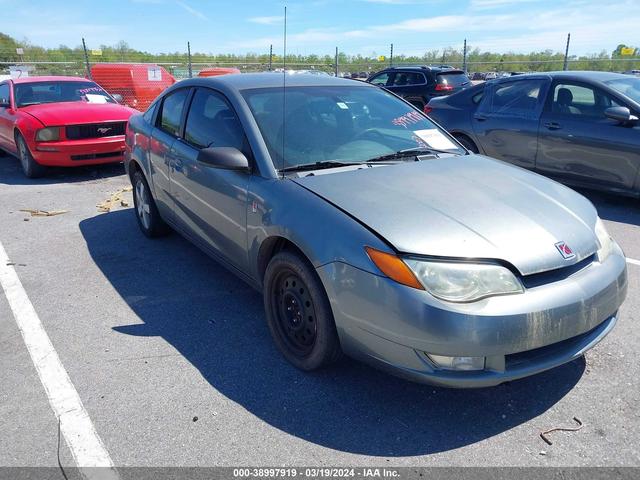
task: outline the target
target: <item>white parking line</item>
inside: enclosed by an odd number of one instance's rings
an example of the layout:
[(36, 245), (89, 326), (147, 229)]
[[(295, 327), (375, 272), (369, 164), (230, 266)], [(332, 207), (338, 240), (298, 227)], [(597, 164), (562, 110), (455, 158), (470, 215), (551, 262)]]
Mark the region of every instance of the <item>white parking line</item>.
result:
[(627, 263), (635, 265), (640, 266), (640, 260), (630, 259), (632, 258), (626, 258)]
[[(82, 473), (85, 477), (115, 480), (119, 478), (109, 454), (97, 433), (91, 420), (57, 353), (54, 348), (14, 268), (10, 263), (2, 243), (0, 243), (0, 283), (5, 294), (15, 319), (52, 408), (60, 423), (60, 428), (77, 466), (83, 469)], [(108, 467), (92, 470), (91, 467)], [(52, 437), (53, 445), (56, 437)]]

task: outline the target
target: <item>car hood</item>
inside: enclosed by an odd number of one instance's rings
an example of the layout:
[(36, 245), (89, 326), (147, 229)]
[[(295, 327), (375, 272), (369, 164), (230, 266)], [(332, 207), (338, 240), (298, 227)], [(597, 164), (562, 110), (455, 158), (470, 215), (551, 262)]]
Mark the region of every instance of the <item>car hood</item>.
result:
[(21, 107), (19, 110), (32, 116), (38, 120), (45, 126), (59, 126), (76, 124), (99, 123), (117, 121), (127, 121), (132, 114), (139, 113), (135, 110), (118, 104), (93, 104), (86, 102), (61, 102)]
[[(487, 259), (499, 259), (510, 263), (525, 276), (577, 263), (597, 252), (597, 241), (594, 231), (597, 214), (591, 203), (579, 194), (556, 182), (514, 166), (479, 155), (467, 155), (337, 172), (319, 171), (314, 175), (297, 178), (294, 181), (338, 207), (380, 235), (399, 252), (440, 257)], [(576, 253), (573, 258), (566, 260), (555, 245), (563, 241)]]

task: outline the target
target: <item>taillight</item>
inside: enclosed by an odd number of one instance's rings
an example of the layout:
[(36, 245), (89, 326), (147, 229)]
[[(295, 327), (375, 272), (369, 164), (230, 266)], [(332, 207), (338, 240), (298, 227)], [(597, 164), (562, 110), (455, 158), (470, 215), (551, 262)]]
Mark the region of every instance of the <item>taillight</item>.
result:
[(435, 90), (438, 91), (451, 91), (455, 88), (453, 86), (445, 84), (439, 84), (441, 83), (437, 84), (436, 85)]
[(432, 112), (433, 108), (428, 105), (425, 105), (423, 110), (426, 115), (430, 114)]

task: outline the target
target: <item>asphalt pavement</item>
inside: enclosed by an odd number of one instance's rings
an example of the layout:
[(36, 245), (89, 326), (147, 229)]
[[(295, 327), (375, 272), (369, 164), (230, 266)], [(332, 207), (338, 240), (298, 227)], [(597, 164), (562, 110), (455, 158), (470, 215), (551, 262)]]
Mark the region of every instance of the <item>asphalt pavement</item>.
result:
[[(628, 299), (620, 310), (618, 325), (606, 339), (582, 359), (527, 379), (480, 390), (451, 390), (409, 383), (345, 358), (337, 367), (317, 373), (303, 373), (288, 364), (275, 349), (265, 322), (261, 296), (177, 234), (153, 241), (143, 236), (136, 225), (130, 192), (125, 192), (110, 213), (101, 213), (96, 206), (129, 185), (121, 165), (53, 171), (46, 179), (28, 180), (23, 176), (15, 159), (0, 155), (0, 240), (101, 441), (116, 466), (348, 466), (640, 466), (640, 372), (636, 349), (640, 342), (640, 201), (584, 191), (630, 259)], [(64, 441), (58, 449), (58, 422), (5, 296), (0, 293), (0, 466), (73, 466), (74, 460)], [(575, 416), (585, 424), (579, 432), (554, 432), (552, 446), (543, 442), (538, 433), (554, 427), (573, 426)], [(32, 216), (23, 209), (68, 211), (52, 217)]]

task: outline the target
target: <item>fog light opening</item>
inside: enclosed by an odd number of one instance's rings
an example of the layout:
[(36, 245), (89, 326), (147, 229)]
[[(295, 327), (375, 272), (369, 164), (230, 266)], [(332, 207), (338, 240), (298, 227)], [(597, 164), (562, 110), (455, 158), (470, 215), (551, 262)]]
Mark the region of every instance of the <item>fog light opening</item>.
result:
[(485, 366), (485, 357), (452, 356), (446, 356), (429, 354), (427, 353), (428, 358), (439, 368), (447, 370), (464, 371), (475, 371), (484, 370)]

